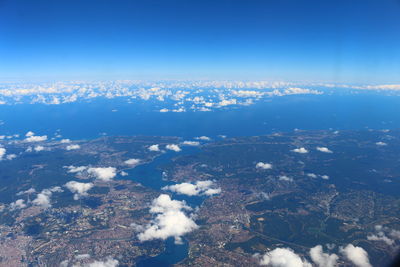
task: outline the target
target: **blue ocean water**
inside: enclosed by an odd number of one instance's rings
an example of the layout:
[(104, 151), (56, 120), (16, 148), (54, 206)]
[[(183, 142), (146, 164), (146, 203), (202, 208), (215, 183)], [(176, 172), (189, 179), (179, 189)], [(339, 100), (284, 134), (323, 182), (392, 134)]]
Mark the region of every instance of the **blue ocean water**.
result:
[(149, 135), (180, 136), (186, 138), (202, 135), (214, 137), (218, 135), (237, 136), (262, 135), (277, 131), (291, 131), (296, 128), (307, 130), (312, 129), (363, 129), (367, 128), (382, 129), (400, 128), (400, 97), (374, 94), (360, 95), (328, 95), (296, 96), (277, 97), (267, 101), (262, 100), (250, 106), (242, 106), (209, 112), (159, 113), (160, 102), (144, 101), (131, 104), (124, 99), (100, 99), (87, 103), (74, 103), (58, 105), (28, 104), (10, 105), (0, 105), (0, 121), (4, 121), (0, 128), (0, 134), (23, 134), (30, 130), (38, 134), (47, 134), (51, 136), (58, 129), (65, 138), (77, 139), (96, 138), (102, 133), (110, 135)]

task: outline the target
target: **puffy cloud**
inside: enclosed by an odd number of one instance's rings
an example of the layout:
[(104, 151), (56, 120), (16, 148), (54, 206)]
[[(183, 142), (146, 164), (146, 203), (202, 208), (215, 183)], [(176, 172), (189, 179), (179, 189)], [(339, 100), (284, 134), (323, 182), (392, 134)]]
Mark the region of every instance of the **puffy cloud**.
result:
[(195, 141), (186, 141), (182, 142), (182, 145), (193, 146), (198, 146), (201, 144), (199, 142)]
[(87, 192), (93, 187), (93, 183), (83, 183), (74, 181), (70, 181), (65, 184), (65, 185), (73, 194), (74, 192), (74, 200), (77, 200), (82, 197), (88, 195)]
[(166, 144), (166, 149), (171, 150), (176, 152), (180, 152), (181, 150), (181, 149), (178, 145), (174, 144), (168, 144), (167, 146)]
[(51, 197), (54, 192), (60, 192), (64, 191), (58, 186), (53, 187), (48, 189), (43, 189), (36, 197), (32, 202), (35, 205), (39, 206), (43, 208), (50, 208), (51, 206)]
[(191, 196), (206, 195), (210, 196), (215, 194), (219, 194), (222, 190), (219, 188), (213, 188), (215, 182), (208, 180), (204, 181), (198, 181), (193, 184), (194, 183), (182, 183), (163, 187), (163, 190), (167, 190), (180, 194)]
[(27, 137), (25, 140), (25, 142), (39, 142), (46, 141), (47, 139), (47, 135), (39, 136), (35, 136), (34, 135)]
[[(387, 227), (383, 227), (382, 225), (376, 225), (375, 228), (376, 234), (372, 234), (367, 236), (367, 239), (373, 241), (380, 241), (384, 242), (388, 245), (390, 246), (394, 245), (395, 241), (395, 239), (400, 239), (400, 231), (392, 230)], [(394, 239), (389, 238), (386, 234), (387, 232), (389, 236), (393, 238)]]
[(329, 178), (329, 176), (327, 175), (321, 175), (321, 178), (325, 180), (328, 180)]
[(94, 176), (98, 179), (106, 182), (111, 180), (112, 179), (117, 175), (116, 170), (117, 172), (116, 168), (112, 167), (99, 167), (95, 168), (91, 168), (87, 169), (88, 173)]
[(24, 191), (21, 191), (16, 194), (18, 196), (25, 194), (31, 194), (36, 192), (37, 191), (33, 188), (30, 188)]
[(279, 175), (279, 180), (282, 181), (292, 182), (293, 180), (294, 179), (285, 175), (281, 175), (280, 177)]
[(142, 232), (138, 234), (139, 240), (144, 241), (155, 239), (160, 239), (164, 240), (170, 237), (174, 237), (176, 243), (181, 243), (181, 236), (182, 236), (198, 228), (192, 217), (188, 215), (184, 212), (193, 210), (183, 201), (172, 200), (169, 195), (161, 194), (158, 198), (154, 199), (149, 213), (155, 214), (156, 216), (149, 225), (144, 228)]
[(80, 145), (76, 144), (72, 144), (74, 145), (68, 145), (66, 148), (66, 150), (69, 150), (67, 151), (71, 150), (75, 150), (80, 149)]
[(312, 173), (308, 173), (307, 176), (313, 178), (318, 178), (318, 176), (316, 174)]
[(131, 158), (133, 159), (129, 159), (123, 162), (125, 163), (125, 164), (133, 167), (134, 166), (138, 165), (140, 163), (140, 159)]
[(303, 154), (308, 153), (308, 150), (303, 147), (299, 148), (298, 148), (291, 150), (293, 152)]
[(273, 267), (311, 267), (312, 265), (308, 262), (295, 253), (289, 248), (277, 248), (273, 250), (268, 252), (262, 257), (260, 261), (260, 265), (265, 265)]
[[(17, 156), (16, 154), (10, 154), (6, 156), (6, 159), (9, 160), (15, 159)], [(1, 156), (0, 158), (1, 160)]]
[(11, 210), (22, 209), (26, 207), (27, 205), (25, 204), (25, 200), (21, 199), (19, 199), (14, 202), (10, 203), (10, 208)]
[(339, 257), (335, 254), (332, 254), (324, 253), (321, 245), (318, 245), (310, 249), (310, 255), (312, 260), (317, 266), (322, 267), (333, 267), (337, 265), (337, 261)]
[(38, 152), (45, 150), (45, 147), (43, 146), (37, 145), (39, 146), (35, 146), (34, 149), (37, 153)]
[(259, 97), (263, 96), (264, 93), (259, 91), (249, 90), (232, 90), (232, 94), (238, 97)]
[(272, 164), (268, 163), (259, 162), (256, 164), (256, 168), (261, 169), (265, 169), (263, 170), (268, 169), (272, 169)]
[(158, 144), (155, 144), (148, 147), (148, 149), (149, 151), (158, 152), (160, 151), (159, 146)]
[(24, 135), (27, 137), (29, 137), (34, 136), (34, 132), (30, 131), (29, 131)]
[(69, 143), (72, 141), (69, 139), (63, 139), (59, 142), (63, 144)]
[(69, 166), (65, 166), (63, 167), (68, 169), (68, 173), (75, 173), (82, 172), (88, 169), (88, 167), (86, 166), (75, 166), (71, 165)]
[(1, 147), (0, 148), (0, 160), (2, 160), (6, 153), (6, 149)]
[(363, 248), (355, 246), (351, 244), (348, 244), (347, 246), (343, 248), (343, 247), (340, 248), (340, 252), (350, 261), (355, 265), (359, 267), (372, 267), (372, 266), (369, 261), (368, 254)]
[(376, 142), (376, 145), (381, 146), (387, 146), (387, 143), (379, 141), (380, 142)]
[(321, 152), (328, 153), (333, 153), (331, 150), (326, 147), (317, 147), (316, 149)]
[(164, 113), (165, 113), (170, 111), (166, 108), (162, 108), (164, 109), (160, 109), (159, 112)]
[(292, 87), (285, 89), (283, 92), (284, 95), (304, 94), (318, 94), (316, 95), (322, 94), (322, 92), (314, 90), (307, 89), (305, 88)]
[(111, 258), (109, 258), (104, 261), (95, 261), (91, 263), (84, 264), (83, 267), (117, 267), (119, 263), (118, 260)]
[(201, 136), (199, 137), (195, 137), (196, 140), (210, 141), (212, 139), (209, 137), (205, 136)]
[(230, 99), (228, 100), (224, 99), (217, 104), (222, 107), (230, 105), (235, 105), (237, 104), (237, 100), (235, 99)]

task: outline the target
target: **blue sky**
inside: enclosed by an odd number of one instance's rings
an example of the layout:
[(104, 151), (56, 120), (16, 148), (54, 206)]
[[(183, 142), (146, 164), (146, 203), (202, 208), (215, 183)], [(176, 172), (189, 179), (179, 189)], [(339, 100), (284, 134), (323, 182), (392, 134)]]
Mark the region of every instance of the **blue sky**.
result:
[(361, 83), (400, 83), (400, 0), (359, 1), (349, 0), (288, 1), (228, 0), (158, 0), (129, 1), (111, 0), (76, 1), (72, 0), (0, 0), (0, 80), (107, 79), (223, 79), (350, 82)]

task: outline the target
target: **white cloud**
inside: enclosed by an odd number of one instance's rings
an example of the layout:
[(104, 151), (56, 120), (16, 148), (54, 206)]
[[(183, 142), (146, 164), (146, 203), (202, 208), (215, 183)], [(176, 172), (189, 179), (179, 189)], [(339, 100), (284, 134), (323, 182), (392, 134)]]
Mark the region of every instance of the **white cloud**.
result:
[(39, 206), (43, 208), (50, 208), (51, 206), (51, 197), (54, 192), (60, 192), (64, 191), (58, 186), (53, 187), (48, 189), (43, 189), (36, 197), (32, 202), (35, 205)]
[(128, 176), (128, 173), (124, 171), (121, 171), (120, 174), (122, 176)]
[(43, 146), (37, 145), (39, 146), (35, 146), (34, 149), (37, 153), (38, 152), (45, 150), (45, 147)]
[(232, 94), (238, 97), (259, 97), (263, 96), (264, 93), (259, 91), (249, 90), (232, 90)]
[(312, 260), (317, 266), (322, 267), (332, 267), (337, 266), (337, 261), (339, 257), (335, 254), (332, 254), (324, 253), (321, 245), (318, 245), (310, 249), (310, 255)]
[(199, 137), (195, 137), (196, 140), (210, 141), (212, 139), (209, 137), (205, 136), (201, 136)]
[(67, 143), (70, 143), (72, 141), (69, 139), (63, 139), (59, 142), (63, 144)]
[(317, 147), (316, 149), (321, 152), (328, 153), (333, 153), (331, 150), (326, 147)]
[(149, 152), (150, 151), (152, 151), (156, 152), (160, 151), (159, 146), (158, 144), (155, 144), (148, 147)]
[(32, 136), (34, 135), (27, 137), (25, 140), (25, 142), (37, 142), (46, 141), (47, 139), (47, 135), (39, 136)]
[(98, 179), (106, 182), (111, 180), (117, 175), (116, 170), (117, 172), (116, 168), (112, 167), (98, 167), (96, 168), (91, 168), (87, 169), (88, 173), (94, 176)]
[(195, 141), (186, 141), (182, 142), (182, 145), (193, 146), (198, 146), (201, 144), (199, 142)]
[(307, 176), (313, 178), (318, 178), (318, 176), (316, 174), (312, 173), (308, 173)]
[(225, 106), (231, 105), (235, 105), (237, 104), (237, 100), (235, 99), (230, 99), (228, 100), (224, 99), (217, 104), (222, 107)]
[(262, 257), (260, 261), (260, 265), (267, 265), (273, 267), (311, 267), (312, 265), (308, 262), (295, 253), (289, 248), (277, 248), (273, 250), (268, 252)]
[(387, 143), (379, 141), (380, 142), (376, 142), (376, 145), (381, 146), (387, 146)]
[[(394, 245), (395, 241), (394, 239), (399, 239), (400, 239), (400, 231), (392, 230), (387, 227), (383, 227), (382, 225), (375, 225), (376, 234), (372, 234), (367, 236), (367, 239), (373, 241), (381, 241), (386, 243), (386, 244), (390, 246)], [(389, 238), (386, 234), (385, 232), (387, 232), (389, 236), (393, 238), (393, 239)], [(397, 237), (396, 235), (397, 233)]]
[(282, 181), (292, 182), (293, 180), (294, 179), (285, 175), (281, 175), (280, 177), (279, 175), (279, 180)]
[(166, 108), (162, 108), (164, 109), (160, 109), (159, 112), (164, 113), (165, 113), (170, 111)]
[(30, 131), (29, 131), (24, 135), (27, 137), (29, 137), (34, 136), (34, 132)]
[(70, 181), (65, 184), (65, 185), (73, 194), (74, 192), (74, 199), (77, 200), (84, 196), (85, 196), (89, 195), (86, 193), (93, 187), (93, 183), (83, 183), (74, 181)]
[(308, 153), (308, 150), (303, 147), (299, 148), (298, 148), (291, 150), (296, 153), (300, 153), (303, 154)]
[(2, 160), (6, 153), (6, 149), (1, 147), (0, 148), (0, 160)]
[(26, 207), (27, 205), (25, 204), (25, 200), (21, 199), (19, 199), (14, 202), (10, 203), (10, 208), (11, 210), (22, 209)]
[(171, 200), (170, 196), (162, 193), (158, 198), (154, 199), (150, 211), (151, 214), (156, 214), (156, 216), (149, 225), (146, 226), (143, 232), (138, 235), (139, 240), (144, 241), (155, 239), (160, 239), (164, 240), (170, 237), (174, 237), (176, 243), (181, 243), (181, 236), (182, 236), (198, 228), (191, 216), (186, 215), (185, 211), (191, 211), (192, 209), (183, 201)]
[[(6, 156), (6, 159), (9, 160), (15, 159), (17, 156), (16, 154), (10, 154)], [(1, 156), (0, 159), (1, 161)]]
[(68, 145), (66, 148), (66, 150), (70, 151), (71, 150), (75, 150), (80, 149), (80, 145), (76, 144), (72, 145)]
[(132, 167), (138, 165), (140, 163), (140, 159), (131, 158), (133, 159), (129, 159), (123, 162), (125, 163), (125, 164), (130, 166)]
[(329, 176), (327, 175), (321, 175), (321, 178), (325, 180), (328, 180), (329, 178)]
[(372, 266), (369, 261), (368, 254), (363, 248), (355, 246), (351, 244), (348, 244), (347, 246), (343, 248), (343, 247), (340, 248), (340, 252), (350, 261), (355, 265), (359, 267), (372, 267)]
[(272, 169), (272, 164), (268, 163), (259, 162), (256, 164), (256, 168), (263, 169)]
[(198, 181), (193, 184), (194, 183), (182, 183), (163, 187), (162, 189), (164, 190), (168, 190), (176, 193), (191, 196), (206, 195), (210, 196), (215, 194), (219, 194), (222, 190), (219, 188), (215, 188), (214, 186), (214, 182), (209, 180), (205, 180), (207, 181)]
[(167, 146), (166, 144), (166, 149), (171, 150), (176, 152), (180, 152), (181, 150), (181, 149), (178, 145), (174, 144), (168, 144)]
[(83, 267), (117, 267), (119, 263), (118, 260), (111, 258), (109, 258), (104, 261), (95, 261), (91, 263), (84, 264)]
[(71, 165), (69, 166), (65, 166), (63, 167), (68, 169), (68, 173), (76, 173), (85, 171), (85, 170), (89, 168), (86, 166), (75, 166)]

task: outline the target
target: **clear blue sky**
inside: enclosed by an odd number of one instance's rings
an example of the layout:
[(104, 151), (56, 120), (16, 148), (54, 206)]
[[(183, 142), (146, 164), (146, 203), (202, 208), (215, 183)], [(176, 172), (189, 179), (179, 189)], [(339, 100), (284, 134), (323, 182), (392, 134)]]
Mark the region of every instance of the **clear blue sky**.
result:
[(62, 0), (0, 0), (0, 80), (23, 79), (27, 80), (54, 79), (249, 79), (276, 80), (357, 82), (364, 83), (400, 82), (400, 0), (355, 1), (351, 0), (312, 0), (308, 1), (294, 0), (191, 0), (145, 0), (141, 1), (101, 0), (86, 1)]

